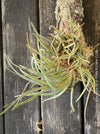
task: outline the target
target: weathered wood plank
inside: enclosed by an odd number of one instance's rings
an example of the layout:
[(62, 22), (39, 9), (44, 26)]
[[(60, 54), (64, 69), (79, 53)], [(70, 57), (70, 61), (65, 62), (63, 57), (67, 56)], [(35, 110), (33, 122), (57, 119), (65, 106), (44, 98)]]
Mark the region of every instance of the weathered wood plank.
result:
[[(1, 112), (3, 103), (2, 94), (2, 51), (1, 53), (2, 49), (2, 33), (1, 26), (0, 27), (0, 110)], [(3, 134), (3, 116), (0, 116), (0, 134)], [(1, 14), (1, 10), (0, 13)], [(1, 15), (0, 16), (1, 19)], [(1, 21), (1, 20), (0, 19), (0, 21)], [(1, 22), (0, 24), (1, 25)]]
[[(90, 45), (97, 45), (95, 44), (100, 43), (100, 2), (99, 0), (91, 1), (93, 0), (86, 1), (88, 0), (84, 0), (84, 10), (85, 18), (84, 20), (85, 24), (84, 28), (84, 32), (86, 40)], [(85, 124), (85, 134), (100, 134), (100, 97), (96, 96), (92, 94), (91, 95), (91, 96), (89, 100), (89, 103), (87, 109), (87, 120)], [(97, 47), (94, 53), (94, 57), (93, 61), (95, 64), (93, 69), (96, 82), (96, 90), (99, 94), (100, 92), (100, 62), (100, 46), (98, 47)], [(86, 96), (84, 97), (85, 99), (86, 101)]]
[[(2, 92), (1, 81), (1, 77), (0, 79), (0, 112), (2, 109)], [(3, 116), (0, 116), (0, 134), (3, 134)], [(1, 75), (1, 70), (0, 73)]]
[[(0, 52), (0, 110), (1, 112), (3, 103), (2, 100), (3, 102), (2, 95), (2, 83), (1, 70), (1, 49)], [(3, 116), (0, 116), (0, 134), (3, 134)], [(1, 44), (0, 42), (0, 46), (1, 48)]]
[[(38, 8), (38, 1), (36, 0), (9, 0), (2, 0), (2, 20), (3, 28), (2, 26), (3, 32), (3, 44), (4, 62), (5, 60), (6, 53), (9, 56), (12, 61), (16, 64), (22, 64), (28, 66), (29, 66), (30, 62), (29, 57), (30, 56), (28, 48), (26, 46), (27, 41), (26, 40), (26, 32), (30, 32), (32, 31), (30, 22), (32, 21), (38, 29), (38, 16), (37, 12)], [(12, 112), (10, 111), (6, 112), (5, 117), (5, 134), (38, 134), (37, 130), (36, 129), (36, 123), (39, 119), (40, 113), (39, 109), (40, 103), (38, 98), (34, 100), (34, 101), (24, 105), (24, 106), (19, 107), (19, 108)], [(13, 75), (12, 73), (7, 70), (5, 64), (4, 65), (4, 99), (5, 104), (7, 104), (13, 101), (15, 96), (19, 94), (23, 91), (24, 87), (27, 82), (28, 81), (23, 80), (17, 76)], [(33, 42), (33, 40), (30, 36), (30, 39), (33, 45), (34, 48), (36, 44), (35, 39)]]
[[(60, 97), (56, 99), (49, 101), (43, 103), (42, 106), (42, 111), (43, 129), (43, 134), (81, 134), (82, 130), (81, 127), (81, 118), (80, 103), (76, 104), (75, 105), (76, 112), (74, 114), (71, 110), (70, 105), (70, 93), (66, 92)], [(55, 4), (56, 0), (54, 1), (48, 0), (40, 0), (40, 33), (43, 35), (47, 36), (48, 31), (49, 27), (49, 25), (55, 25), (55, 14), (54, 16)], [(81, 89), (80, 86), (81, 88), (80, 84), (77, 84), (75, 89), (76, 91), (74, 95), (74, 100), (78, 96)], [(44, 99), (43, 97), (42, 99)]]
[[(2, 59), (3, 61), (2, 57), (2, 53), (3, 55), (2, 50), (2, 30), (1, 17), (1, 1), (0, 4), (0, 112), (2, 109), (3, 102), (2, 93), (3, 89), (2, 84), (2, 78), (3, 80), (2, 75), (2, 70), (3, 72), (2, 68), (3, 63)], [(3, 116), (0, 116), (0, 134), (3, 134)]]

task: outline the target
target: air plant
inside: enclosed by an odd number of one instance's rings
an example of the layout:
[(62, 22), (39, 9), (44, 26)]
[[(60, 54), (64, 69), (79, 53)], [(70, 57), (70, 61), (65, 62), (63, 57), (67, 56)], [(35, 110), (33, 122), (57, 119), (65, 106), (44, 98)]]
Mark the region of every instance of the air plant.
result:
[[(70, 26), (69, 30), (65, 31), (61, 31), (55, 27), (53, 26), (49, 26), (54, 30), (50, 37), (44, 37), (38, 33), (36, 29), (33, 24), (34, 23), (31, 23), (34, 31), (35, 32), (31, 34), (37, 38), (37, 50), (33, 48), (30, 44), (29, 38), (27, 33), (27, 45), (32, 55), (31, 59), (31, 66), (30, 68), (22, 65), (16, 65), (11, 61), (9, 57), (7, 57), (7, 68), (13, 73), (28, 81), (22, 93), (23, 94), (18, 95), (16, 99), (12, 102), (9, 104), (5, 106), (5, 110), (2, 112), (0, 114), (1, 115), (6, 112), (6, 111), (12, 107), (12, 111), (13, 110), (18, 107), (33, 100), (34, 99), (38, 96), (48, 96), (48, 98), (44, 100), (43, 101), (43, 102), (51, 100), (56, 98), (62, 95), (64, 92), (69, 91), (70, 93), (70, 104), (73, 111), (75, 111), (73, 104), (73, 97), (75, 84), (79, 81), (82, 81), (84, 88), (80, 95), (78, 97), (76, 101), (77, 102), (79, 101), (82, 96), (86, 91), (90, 94), (91, 90), (94, 94), (96, 93), (95, 88), (95, 80), (91, 73), (89, 69), (90, 67), (90, 59), (92, 55), (93, 57), (93, 48), (89, 46), (85, 43), (81, 28), (80, 26), (75, 24), (71, 21), (67, 21), (66, 23)], [(26, 89), (29, 84), (31, 84), (31, 85), (30, 89), (26, 91)]]

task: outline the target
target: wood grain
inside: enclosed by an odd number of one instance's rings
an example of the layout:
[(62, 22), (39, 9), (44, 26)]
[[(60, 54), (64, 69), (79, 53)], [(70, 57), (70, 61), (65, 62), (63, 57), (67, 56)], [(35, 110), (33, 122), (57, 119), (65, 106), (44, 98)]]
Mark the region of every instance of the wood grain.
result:
[[(78, 104), (74, 104), (76, 109), (75, 113), (73, 113), (70, 107), (70, 93), (67, 92), (63, 94), (63, 95), (56, 99), (49, 101), (43, 103), (42, 107), (42, 111), (43, 129), (43, 134), (81, 134), (82, 131), (81, 116), (80, 101)], [(56, 0), (55, 1), (51, 0), (40, 0), (40, 33), (43, 35), (47, 36), (49, 31), (48, 32), (49, 26), (50, 25), (55, 25), (55, 14), (54, 16), (55, 4)], [(81, 89), (81, 85), (82, 84), (78, 83), (75, 89), (76, 91), (74, 95), (74, 100), (79, 94)], [(43, 97), (42, 99), (44, 99)]]
[[(86, 40), (89, 44), (94, 46), (98, 43), (100, 43), (100, 2), (99, 0), (91, 1), (93, 0), (86, 1), (88, 0), (84, 0), (84, 12), (85, 16), (84, 20), (85, 24), (84, 28), (84, 32)], [(91, 95), (91, 96), (89, 100), (89, 103), (87, 109), (87, 122), (85, 124), (85, 134), (100, 134), (100, 97), (96, 96), (92, 94)], [(98, 46), (94, 52), (94, 59), (92, 59), (92, 62), (95, 63), (93, 69), (93, 73), (95, 77), (96, 83), (96, 90), (99, 94), (100, 92), (100, 45), (99, 48)], [(84, 99), (86, 100), (86, 96), (88, 95), (85, 95)]]
[[(0, 111), (4, 108), (2, 107), (3, 105), (2, 92), (3, 88), (2, 90), (2, 54), (1, 53), (2, 49), (2, 45), (1, 47), (2, 43), (1, 33), (0, 34)], [(0, 134), (3, 134), (3, 116), (0, 116)], [(0, 31), (1, 32), (1, 28)]]
[[(3, 108), (3, 104), (2, 93), (2, 82), (1, 71), (2, 73), (1, 66), (1, 59), (0, 62), (0, 110), (1, 112)], [(3, 116), (0, 116), (0, 134), (3, 134)], [(1, 49), (0, 51), (0, 60), (1, 58)], [(0, 46), (1, 48), (1, 44), (0, 42)]]
[[(2, 81), (3, 83), (2, 79), (3, 81), (2, 75), (2, 73), (3, 69), (2, 71), (3, 67), (3, 63), (2, 54), (3, 56), (2, 49), (2, 27), (1, 16), (2, 18), (1, 13), (2, 15), (1, 10), (1, 1), (0, 4), (0, 112), (3, 108), (3, 96), (1, 95), (3, 95), (2, 91), (3, 93), (3, 88)], [(4, 124), (3, 120), (3, 116), (0, 116), (0, 134), (3, 134), (4, 130), (3, 132), (3, 122)]]
[[(2, 0), (2, 16), (3, 42), (3, 47), (4, 59), (2, 59), (6, 62), (5, 56), (8, 55), (12, 61), (16, 64), (22, 64), (28, 66), (29, 66), (30, 62), (29, 58), (30, 56), (28, 48), (26, 46), (27, 41), (26, 40), (26, 32), (29, 32), (29, 34), (32, 30), (30, 22), (32, 21), (35, 25), (36, 28), (38, 28), (38, 1), (34, 0), (8, 0)], [(39, 121), (40, 113), (39, 108), (40, 110), (40, 103), (38, 98), (33, 101), (20, 107), (14, 111), (7, 111), (5, 115), (5, 134), (38, 134), (37, 130), (36, 129), (36, 122)], [(4, 65), (4, 94), (5, 104), (7, 104), (11, 102), (15, 99), (14, 97), (22, 92), (27, 81), (23, 80), (17, 76), (15, 75), (14, 75), (6, 69), (5, 62)], [(31, 44), (32, 42), (33, 47), (36, 47), (36, 42), (30, 35)]]

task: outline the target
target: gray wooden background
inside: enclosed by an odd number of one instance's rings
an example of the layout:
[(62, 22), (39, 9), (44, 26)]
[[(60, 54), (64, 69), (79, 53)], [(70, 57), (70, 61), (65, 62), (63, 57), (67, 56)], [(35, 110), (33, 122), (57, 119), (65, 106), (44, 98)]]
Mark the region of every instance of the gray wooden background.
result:
[[(0, 111), (2, 111), (4, 105), (9, 103), (14, 100), (14, 97), (22, 91), (26, 83), (26, 81), (14, 75), (7, 70), (5, 66), (5, 56), (8, 55), (14, 63), (18, 64), (22, 64), (30, 67), (29, 55), (30, 56), (29, 50), (26, 46), (26, 32), (32, 32), (32, 30), (30, 22), (32, 21), (40, 34), (47, 36), (49, 29), (48, 30), (49, 25), (55, 25), (55, 17), (54, 12), (56, 0), (1, 0), (0, 3)], [(14, 111), (9, 111), (4, 115), (0, 117), (0, 134), (100, 134), (100, 98), (92, 94), (90, 98), (87, 110), (87, 122), (85, 122), (84, 117), (84, 105), (86, 98), (87, 94), (86, 93), (79, 103), (75, 104), (74, 103), (76, 111), (73, 113), (71, 110), (69, 100), (70, 102), (70, 94), (64, 93), (62, 96), (54, 100), (46, 102), (43, 104), (41, 104), (41, 97), (38, 98), (31, 102), (20, 107)], [(84, 12), (85, 16), (83, 21), (85, 22), (84, 29), (84, 34), (87, 42), (91, 45), (95, 45), (100, 42), (100, 0), (83, 0)], [(100, 93), (100, 47), (99, 47), (93, 52), (95, 53), (93, 61), (94, 65), (94, 74), (96, 81), (96, 90)], [(83, 88), (80, 82), (76, 86), (75, 90), (76, 90), (74, 97), (75, 100)], [(41, 132), (37, 132), (36, 127), (36, 122), (42, 119), (43, 121), (42, 127), (43, 131)], [(36, 40), (30, 36), (30, 39), (34, 47), (36, 47)], [(79, 2), (80, 0), (76, 1)]]

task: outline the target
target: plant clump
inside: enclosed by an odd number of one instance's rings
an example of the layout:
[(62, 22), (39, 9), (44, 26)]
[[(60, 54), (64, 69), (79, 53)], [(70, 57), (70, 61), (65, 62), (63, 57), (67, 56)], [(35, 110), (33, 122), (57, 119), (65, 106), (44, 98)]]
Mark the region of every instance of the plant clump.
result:
[[(60, 96), (66, 91), (70, 91), (70, 104), (73, 111), (75, 111), (73, 104), (73, 96), (75, 84), (79, 81), (82, 81), (84, 88), (82, 92), (78, 98), (77, 97), (76, 103), (80, 99), (85, 92), (88, 91), (88, 92), (93, 91), (94, 94), (95, 92), (95, 80), (91, 73), (89, 69), (90, 65), (90, 59), (92, 55), (93, 57), (93, 48), (92, 48), (85, 43), (83, 35), (81, 31), (81, 27), (69, 21), (68, 22), (70, 29), (66, 31), (60, 31), (55, 27), (53, 26), (49, 27), (54, 29), (54, 31), (50, 37), (44, 37), (39, 34), (36, 30), (33, 24), (32, 23), (33, 30), (34, 28), (35, 33), (31, 33), (37, 38), (37, 50), (31, 47), (27, 33), (27, 45), (32, 55), (31, 60), (31, 68), (26, 67), (21, 65), (16, 65), (11, 61), (9, 57), (7, 59), (7, 68), (13, 73), (28, 81), (28, 82), (23, 91), (21, 95), (18, 95), (16, 99), (11, 103), (6, 106), (5, 105), (5, 109), (1, 114), (5, 113), (9, 108), (13, 107), (12, 110), (23, 104), (30, 102), (38, 96), (48, 96), (47, 100), (42, 101), (44, 102), (48, 100), (51, 100)], [(25, 90), (30, 83), (32, 85), (29, 90), (25, 91)], [(24, 98), (25, 97), (24, 101), (22, 98)]]

